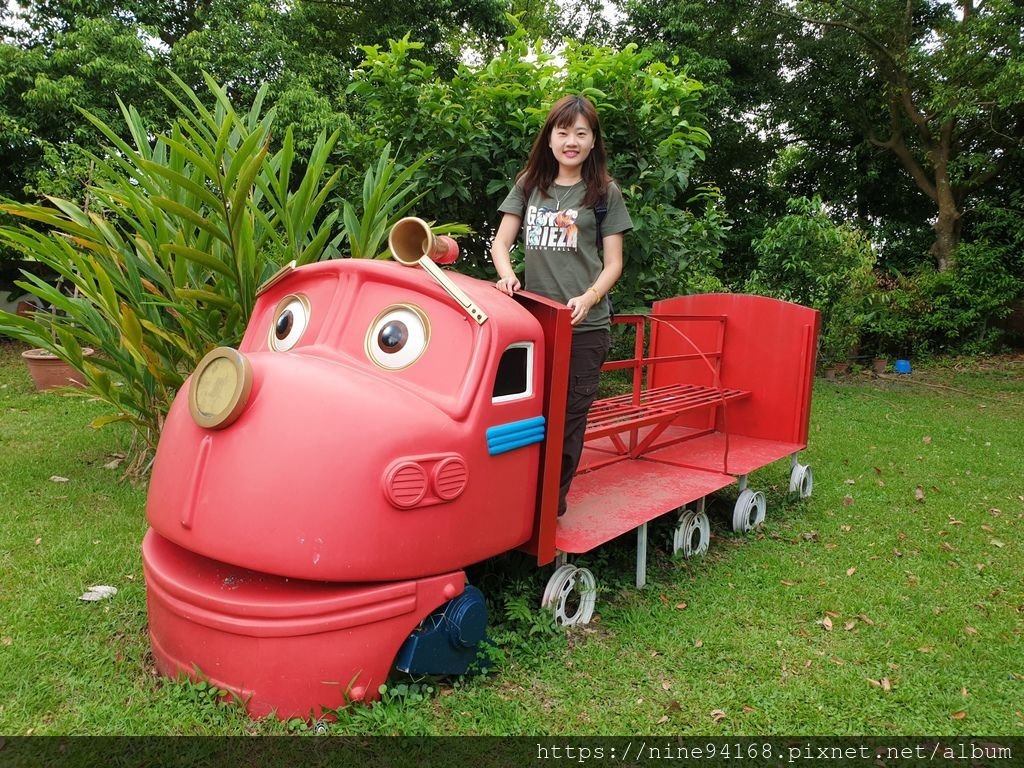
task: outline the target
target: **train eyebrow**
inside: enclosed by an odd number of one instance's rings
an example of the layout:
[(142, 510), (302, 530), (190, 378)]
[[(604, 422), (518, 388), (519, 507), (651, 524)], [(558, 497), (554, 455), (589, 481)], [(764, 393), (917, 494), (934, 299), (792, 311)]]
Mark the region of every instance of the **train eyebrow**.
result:
[(256, 297), (260, 296), (289, 275), (296, 267), (296, 261), (292, 260), (281, 268), (273, 275), (260, 285), (256, 293)]

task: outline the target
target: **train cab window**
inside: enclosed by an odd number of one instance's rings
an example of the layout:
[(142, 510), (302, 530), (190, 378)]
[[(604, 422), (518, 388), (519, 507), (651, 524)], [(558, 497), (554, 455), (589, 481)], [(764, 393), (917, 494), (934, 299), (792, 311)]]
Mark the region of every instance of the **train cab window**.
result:
[(531, 341), (511, 345), (504, 352), (499, 362), (494, 384), (492, 395), (493, 402), (497, 403), (520, 399), (532, 396), (533, 392), (533, 373), (534, 345)]

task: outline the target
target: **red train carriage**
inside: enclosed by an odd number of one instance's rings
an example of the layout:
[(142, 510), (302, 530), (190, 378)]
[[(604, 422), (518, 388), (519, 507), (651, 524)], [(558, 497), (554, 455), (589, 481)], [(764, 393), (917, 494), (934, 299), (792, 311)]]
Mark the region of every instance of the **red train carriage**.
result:
[[(394, 666), (414, 673), (461, 674), (471, 664), (486, 628), (483, 596), (466, 582), (464, 567), (515, 548), (535, 553), (539, 566), (560, 560), (543, 600), (564, 623), (586, 621), (592, 608), (592, 575), (564, 562), (566, 554), (583, 552), (638, 528), (638, 584), (642, 584), (647, 521), (697, 502), (697, 509), (683, 513), (676, 545), (688, 554), (706, 549), (708, 533), (703, 497), (784, 456), (794, 456), (793, 488), (807, 495), (811, 476), (794, 458), (806, 441), (818, 316), (804, 307), (750, 296), (698, 296), (659, 301), (650, 317), (621, 318), (638, 326), (636, 357), (606, 365), (634, 369), (633, 393), (595, 403), (588, 426), (587, 447), (565, 517), (557, 518), (557, 492), (560, 446), (571, 328), (567, 308), (525, 292), (515, 302), (483, 281), (440, 271), (428, 257), (438, 245), (423, 222), (412, 218), (397, 225), (390, 240), (396, 259), (424, 270), (379, 261), (341, 260), (285, 270), (262, 288), (240, 349), (218, 348), (204, 358), (174, 401), (161, 436), (146, 506), (151, 527), (143, 543), (152, 648), (162, 673), (198, 675), (243, 696), (252, 715), (306, 716), (374, 696)], [(744, 529), (763, 519), (763, 498), (745, 488), (733, 524)]]

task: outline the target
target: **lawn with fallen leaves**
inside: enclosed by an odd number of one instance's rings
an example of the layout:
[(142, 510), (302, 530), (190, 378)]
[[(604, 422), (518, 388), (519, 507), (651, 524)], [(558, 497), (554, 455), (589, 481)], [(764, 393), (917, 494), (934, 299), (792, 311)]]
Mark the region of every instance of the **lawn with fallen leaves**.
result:
[[(1024, 729), (1024, 357), (921, 363), (907, 376), (858, 374), (816, 382), (809, 447), (800, 457), (814, 468), (814, 495), (804, 502), (787, 497), (788, 462), (779, 462), (752, 475), (750, 485), (768, 496), (768, 516), (762, 531), (742, 537), (727, 529), (736, 489), (710, 499), (713, 538), (708, 556), (690, 561), (671, 556), (672, 519), (651, 524), (646, 589), (634, 588), (635, 537), (626, 536), (576, 561), (593, 569), (600, 588), (594, 622), (569, 631), (552, 629), (533, 612), (551, 569), (535, 569), (524, 556), (510, 555), (470, 570), (471, 579), (489, 595), (497, 668), (487, 676), (453, 681), (392, 681), (381, 705), (344, 711), (326, 728), (336, 734), (550, 734), (755, 735), (1020, 734)], [(269, 734), (305, 731), (306, 724), (248, 720), (237, 705), (220, 703), (199, 685), (167, 681), (155, 673), (147, 642), (145, 596), (139, 549), (144, 530), (145, 487), (121, 479), (125, 433), (88, 427), (104, 406), (86, 399), (34, 393), (14, 343), (0, 346), (0, 734)]]

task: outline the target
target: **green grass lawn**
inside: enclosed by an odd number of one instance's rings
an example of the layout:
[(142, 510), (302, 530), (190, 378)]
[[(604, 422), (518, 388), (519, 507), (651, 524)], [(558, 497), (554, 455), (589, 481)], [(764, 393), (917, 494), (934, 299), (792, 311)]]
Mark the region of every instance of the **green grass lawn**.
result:
[[(801, 457), (814, 466), (815, 495), (804, 503), (785, 498), (789, 463), (781, 461), (754, 474), (750, 484), (768, 495), (767, 525), (755, 536), (735, 536), (726, 528), (736, 490), (711, 500), (713, 535), (710, 555), (695, 562), (670, 557), (671, 520), (652, 523), (647, 588), (634, 589), (634, 537), (625, 537), (580, 560), (595, 572), (601, 588), (594, 623), (567, 632), (546, 627), (533, 611), (551, 569), (536, 570), (525, 557), (510, 555), (472, 570), (471, 577), (492, 598), (492, 633), (498, 645), (499, 665), (488, 677), (390, 687), (382, 704), (354, 709), (329, 726), (331, 733), (752, 735), (757, 734), (1020, 734), (1024, 729), (1024, 358), (919, 365), (911, 376), (877, 378), (861, 375), (816, 383), (809, 449)], [(0, 734), (273, 734), (305, 729), (297, 724), (248, 720), (235, 705), (218, 704), (202, 686), (167, 681), (155, 674), (146, 637), (145, 593), (139, 551), (144, 530), (145, 488), (122, 480), (116, 464), (126, 436), (115, 427), (94, 431), (88, 424), (105, 410), (87, 399), (34, 393), (15, 344), (0, 342)], [(117, 586), (117, 596), (94, 604), (78, 600), (95, 583)]]

